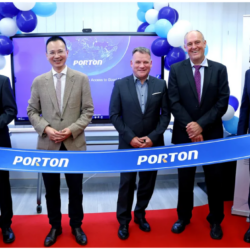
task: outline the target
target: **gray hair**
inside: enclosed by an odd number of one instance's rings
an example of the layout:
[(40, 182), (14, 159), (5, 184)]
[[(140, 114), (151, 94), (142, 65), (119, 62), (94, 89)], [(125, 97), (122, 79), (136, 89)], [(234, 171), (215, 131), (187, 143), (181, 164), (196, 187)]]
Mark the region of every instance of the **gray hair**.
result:
[(188, 32), (187, 32), (184, 37), (184, 42), (186, 40), (186, 36), (190, 33), (194, 31), (195, 31), (201, 34), (203, 40), (204, 41), (205, 41), (204, 36), (203, 34), (202, 34), (203, 33), (198, 30), (192, 30)]
[(133, 48), (132, 55), (133, 55), (137, 52), (141, 53), (142, 54), (148, 54), (151, 58), (151, 53), (149, 49), (145, 47), (138, 47), (134, 49)]

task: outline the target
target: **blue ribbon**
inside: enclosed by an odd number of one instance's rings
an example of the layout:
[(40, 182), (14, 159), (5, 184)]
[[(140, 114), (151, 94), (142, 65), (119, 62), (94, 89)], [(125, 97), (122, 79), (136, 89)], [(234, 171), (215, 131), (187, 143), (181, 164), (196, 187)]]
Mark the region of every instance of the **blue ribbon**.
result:
[(250, 135), (244, 135), (196, 143), (181, 144), (162, 147), (147, 148), (141, 149), (97, 151), (56, 151), (34, 150), (0, 148), (0, 168), (1, 170), (56, 173), (104, 173), (127, 172), (142, 171), (170, 169), (212, 164), (238, 160), (241, 159), (250, 158)]

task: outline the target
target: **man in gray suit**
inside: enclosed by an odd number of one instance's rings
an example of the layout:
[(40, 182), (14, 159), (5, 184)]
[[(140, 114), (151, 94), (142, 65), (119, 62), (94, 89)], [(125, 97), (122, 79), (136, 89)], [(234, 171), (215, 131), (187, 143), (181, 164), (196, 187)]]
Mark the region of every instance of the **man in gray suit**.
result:
[[(52, 70), (34, 79), (31, 89), (31, 96), (27, 110), (30, 121), (39, 135), (38, 140), (37, 149), (46, 150), (64, 150), (77, 151), (86, 150), (86, 143), (84, 134), (84, 130), (91, 120), (94, 109), (90, 91), (89, 80), (85, 74), (72, 70), (66, 66), (66, 62), (69, 51), (67, 49), (65, 41), (60, 36), (53, 36), (46, 42), (46, 55), (48, 60), (52, 66)], [(61, 213), (60, 208), (61, 204), (60, 195), (60, 173), (43, 173), (43, 177), (46, 190), (46, 198), (49, 221), (52, 227), (45, 240), (44, 244), (47, 248), (55, 243), (58, 235), (62, 234), (61, 221)], [(87, 238), (81, 228), (83, 216), (82, 199), (82, 186), (83, 174), (65, 174), (66, 181), (69, 189), (69, 209), (70, 225), (72, 228), (72, 232), (75, 236), (77, 243), (84, 246), (87, 242)]]

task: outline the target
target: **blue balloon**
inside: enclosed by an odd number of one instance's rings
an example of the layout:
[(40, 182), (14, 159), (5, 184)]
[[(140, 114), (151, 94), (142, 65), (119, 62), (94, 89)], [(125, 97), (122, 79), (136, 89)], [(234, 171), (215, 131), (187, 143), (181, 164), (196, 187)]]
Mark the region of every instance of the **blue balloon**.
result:
[(145, 22), (143, 23), (138, 27), (137, 32), (144, 32), (147, 26), (149, 26), (149, 23)]
[(11, 40), (6, 36), (0, 36), (0, 55), (5, 56), (11, 54), (13, 51), (13, 44)]
[(169, 67), (168, 63), (166, 59), (168, 57), (165, 57), (164, 62), (164, 68), (169, 71), (170, 71), (170, 65)]
[(165, 58), (165, 64), (167, 63), (168, 66), (171, 67), (171, 65), (184, 60), (186, 59), (186, 55), (183, 49), (179, 47), (175, 47), (177, 48), (174, 48), (170, 50)]
[(208, 52), (208, 45), (206, 45), (204, 53), (205, 56), (207, 56)]
[(154, 7), (154, 3), (152, 2), (138, 2), (137, 4), (140, 9), (144, 12), (147, 12), (148, 10), (153, 8)]
[(139, 21), (144, 22), (146, 22), (145, 16), (145, 12), (144, 12), (140, 9), (138, 9), (137, 13), (137, 17)]
[(37, 24), (37, 18), (36, 14), (32, 11), (31, 10), (29, 11), (22, 11), (17, 15), (16, 22), (19, 29), (23, 32), (31, 32), (36, 28)]
[(162, 19), (158, 20), (155, 24), (155, 31), (157, 35), (163, 38), (167, 38), (167, 35), (169, 31), (172, 27), (172, 25), (168, 20), (164, 19)]
[(145, 30), (145, 32), (155, 32), (155, 24), (151, 24), (147, 26)]
[(54, 2), (36, 2), (36, 3), (32, 10), (36, 15), (43, 17), (47, 17), (52, 15), (56, 12), (57, 6), (58, 5)]
[(158, 79), (162, 79), (162, 78), (161, 74), (157, 74), (156, 77)]
[(175, 24), (177, 22), (179, 18), (179, 14), (178, 14), (177, 10), (176, 10), (172, 8), (175, 12), (176, 16)]
[(170, 7), (164, 7), (159, 11), (158, 15), (158, 19), (166, 19), (173, 25), (176, 21), (176, 14), (175, 10)]
[(4, 16), (0, 14), (0, 19), (1, 21), (4, 17)]
[(239, 119), (238, 117), (234, 116), (233, 118), (227, 121), (223, 121), (223, 124), (226, 131), (232, 134), (237, 134), (237, 131)]
[(239, 102), (238, 99), (234, 96), (230, 95), (229, 100), (229, 105), (231, 105), (234, 109), (236, 112), (239, 106)]
[(171, 46), (168, 42), (167, 39), (163, 38), (159, 38), (155, 40), (154, 40), (151, 46), (151, 50), (154, 55), (160, 57), (165, 56), (163, 55), (167, 55), (171, 48)]
[(19, 30), (15, 33), (17, 34), (21, 34), (23, 33)]
[(0, 4), (0, 13), (2, 16), (12, 18), (17, 15), (20, 11), (20, 10), (16, 8), (14, 4), (11, 2), (3, 2), (1, 3)]

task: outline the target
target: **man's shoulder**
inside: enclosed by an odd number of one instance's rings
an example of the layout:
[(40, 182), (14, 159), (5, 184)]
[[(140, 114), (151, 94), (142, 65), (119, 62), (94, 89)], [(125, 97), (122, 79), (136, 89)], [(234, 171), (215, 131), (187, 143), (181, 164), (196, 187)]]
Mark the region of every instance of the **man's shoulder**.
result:
[(0, 81), (3, 82), (7, 80), (8, 78), (9, 80), (9, 78), (3, 75), (0, 75)]
[(207, 59), (208, 65), (209, 66), (213, 66), (219, 68), (225, 68), (226, 66), (221, 63)]
[(187, 66), (190, 65), (191, 66), (189, 57), (188, 59), (186, 59), (182, 61), (172, 64), (170, 68), (172, 69), (173, 68), (177, 68), (175, 69), (182, 68), (183, 66)]
[(67, 69), (67, 73), (69, 76), (73, 76), (84, 77), (84, 78), (89, 77), (87, 75), (79, 71), (74, 70), (68, 67)]
[(165, 80), (164, 79), (160, 79), (156, 77), (149, 75), (149, 81), (153, 81), (159, 83), (165, 84)]
[(120, 84), (124, 84), (124, 82), (129, 82), (127, 81), (133, 80), (133, 75), (130, 75), (123, 78), (119, 79), (118, 79), (115, 81), (116, 82), (114, 83), (119, 85)]
[(52, 76), (52, 74), (51, 69), (50, 71), (42, 74), (36, 77), (35, 78), (33, 82), (36, 83), (34, 82), (39, 82), (43, 81), (48, 78)]

